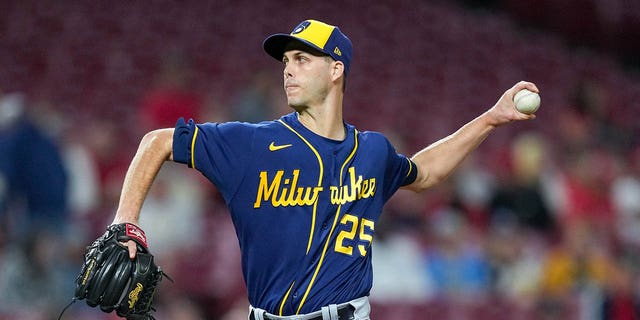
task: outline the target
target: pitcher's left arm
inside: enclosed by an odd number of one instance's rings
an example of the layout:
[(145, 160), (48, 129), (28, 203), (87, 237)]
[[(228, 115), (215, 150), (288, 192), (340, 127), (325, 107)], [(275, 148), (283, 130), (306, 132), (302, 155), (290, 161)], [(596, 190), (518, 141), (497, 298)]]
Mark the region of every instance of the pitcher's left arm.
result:
[(411, 159), (416, 164), (418, 173), (416, 180), (403, 188), (418, 192), (425, 190), (439, 183), (447, 178), (471, 152), (475, 150), (493, 130), (499, 126), (515, 121), (533, 119), (536, 115), (520, 113), (515, 107), (513, 100), (515, 93), (525, 88), (535, 92), (539, 92), (538, 88), (531, 82), (522, 81), (505, 91), (495, 105), (485, 112), (463, 126), (454, 133), (432, 144), (415, 154)]

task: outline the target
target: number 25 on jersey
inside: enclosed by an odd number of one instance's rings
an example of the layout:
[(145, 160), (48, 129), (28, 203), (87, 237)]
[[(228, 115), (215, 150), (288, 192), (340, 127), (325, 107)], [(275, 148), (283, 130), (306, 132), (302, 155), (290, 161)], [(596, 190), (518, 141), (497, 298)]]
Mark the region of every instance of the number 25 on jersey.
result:
[(357, 242), (366, 242), (366, 244), (358, 244), (357, 247), (361, 256), (366, 256), (368, 247), (369, 247), (373, 239), (374, 221), (363, 218), (359, 219), (356, 215), (345, 214), (342, 218), (340, 222), (341, 225), (347, 226), (346, 229), (340, 232), (337, 237), (335, 247), (335, 251), (348, 255), (353, 255), (353, 246), (347, 243), (353, 242), (358, 236)]

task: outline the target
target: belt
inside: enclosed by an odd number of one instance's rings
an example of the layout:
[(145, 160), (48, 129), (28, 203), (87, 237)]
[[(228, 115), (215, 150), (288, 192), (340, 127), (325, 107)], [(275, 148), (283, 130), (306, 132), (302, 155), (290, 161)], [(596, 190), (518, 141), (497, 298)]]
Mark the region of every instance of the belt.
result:
[[(352, 305), (348, 304), (338, 308), (338, 320), (355, 320), (354, 313), (355, 309)], [(274, 320), (289, 319), (295, 320), (299, 319), (310, 320), (323, 320), (322, 314), (309, 318), (302, 316), (298, 318), (294, 316), (288, 317), (276, 317), (268, 314), (264, 314), (263, 317), (266, 320)], [(256, 320), (253, 309), (249, 316), (249, 320)]]

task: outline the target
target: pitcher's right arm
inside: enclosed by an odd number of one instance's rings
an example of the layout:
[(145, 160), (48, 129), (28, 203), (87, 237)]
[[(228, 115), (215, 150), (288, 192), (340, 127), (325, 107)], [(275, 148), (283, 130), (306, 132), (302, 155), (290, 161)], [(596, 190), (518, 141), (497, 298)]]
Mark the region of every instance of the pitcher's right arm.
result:
[[(126, 223), (132, 223), (138, 225), (139, 215), (144, 201), (151, 187), (154, 180), (165, 161), (172, 160), (173, 128), (159, 129), (148, 133), (142, 138), (137, 151), (127, 171), (124, 181), (117, 211), (114, 219), (113, 224)], [(136, 244), (132, 241), (128, 241), (126, 244), (129, 249), (131, 259), (135, 258), (136, 248)]]

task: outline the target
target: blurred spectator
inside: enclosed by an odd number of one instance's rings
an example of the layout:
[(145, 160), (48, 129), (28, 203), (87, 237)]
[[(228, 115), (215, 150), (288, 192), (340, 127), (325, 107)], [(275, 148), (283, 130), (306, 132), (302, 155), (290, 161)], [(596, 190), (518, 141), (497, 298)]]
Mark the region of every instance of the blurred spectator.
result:
[(617, 219), (616, 231), (623, 243), (636, 248), (640, 248), (640, 217), (640, 147), (635, 152), (631, 153), (624, 164), (620, 174), (613, 181), (610, 191), (610, 195)]
[[(100, 119), (95, 119), (86, 131), (80, 129), (75, 134), (82, 134), (82, 143), (73, 143), (73, 137), (69, 138), (67, 151), (72, 155), (77, 152), (81, 157), (71, 160), (70, 164), (84, 166), (71, 169), (72, 178), (80, 178), (70, 182), (80, 184), (71, 186), (72, 190), (83, 186), (87, 188), (83, 193), (91, 193), (91, 188), (95, 187), (95, 203), (86, 203), (88, 212), (84, 215), (80, 212), (74, 212), (76, 218), (83, 219), (89, 224), (92, 230), (87, 230), (91, 240), (104, 232), (107, 225), (111, 223), (109, 215), (115, 211), (120, 194), (122, 182), (134, 151), (123, 147), (121, 141), (127, 138), (115, 123)], [(82, 178), (75, 176), (77, 174), (83, 174)], [(90, 176), (95, 174), (95, 178)]]
[(582, 314), (597, 314), (599, 307), (602, 301), (593, 303), (594, 297), (600, 296), (602, 291), (605, 287), (612, 270), (612, 265), (608, 240), (602, 230), (595, 228), (590, 221), (575, 219), (564, 225), (561, 242), (549, 248), (543, 262), (539, 295), (539, 311), (541, 317), (556, 319), (565, 319), (571, 310), (571, 304), (576, 297), (586, 297), (589, 303), (581, 304), (577, 307)]
[(11, 237), (18, 239), (31, 235), (41, 229), (55, 230), (60, 232), (65, 229), (67, 216), (67, 176), (57, 143), (41, 129), (34, 122), (28, 115), (26, 97), (19, 93), (14, 93), (0, 96), (0, 162), (0, 209), (0, 224)]
[[(70, 237), (70, 245), (76, 247), (78, 258), (84, 250), (84, 243), (95, 238), (93, 224), (94, 216), (102, 204), (102, 194), (103, 190), (100, 178), (99, 165), (96, 158), (95, 153), (90, 144), (91, 128), (80, 126), (69, 125), (64, 133), (64, 139), (62, 147), (62, 155), (68, 175), (68, 191), (67, 196), (69, 216), (69, 227), (73, 229)], [(101, 223), (100, 228), (105, 227)]]
[(174, 269), (174, 265), (178, 262), (179, 252), (195, 246), (203, 239), (205, 226), (204, 215), (204, 190), (209, 190), (200, 186), (201, 180), (191, 172), (186, 172), (173, 163), (167, 163), (156, 178), (141, 210), (140, 224), (146, 229), (149, 240), (149, 245), (158, 261), (162, 261), (162, 267), (170, 274), (180, 272)]
[(510, 152), (511, 173), (506, 179), (502, 179), (500, 184), (494, 194), (490, 203), (491, 211), (494, 220), (505, 219), (510, 219), (509, 215), (519, 224), (527, 229), (549, 234), (555, 225), (555, 214), (553, 214), (547, 201), (543, 177), (547, 160), (544, 142), (540, 136), (533, 134), (521, 134), (514, 139)]
[(471, 226), (483, 232), (487, 229), (490, 222), (490, 202), (496, 187), (496, 179), (494, 175), (487, 170), (487, 168), (481, 165), (476, 155), (470, 155), (456, 172), (452, 180), (455, 186), (455, 204), (463, 211)]
[(426, 263), (426, 272), (433, 281), (436, 296), (463, 301), (471, 301), (488, 293), (490, 286), (490, 271), (488, 262), (486, 258), (482, 241), (478, 238), (478, 234), (471, 229), (463, 214), (450, 208), (445, 207), (436, 212), (431, 219), (431, 230), (434, 237), (433, 244), (426, 249), (424, 256)]
[[(68, 230), (68, 175), (58, 142), (50, 135), (49, 128), (42, 125), (60, 125), (54, 118), (44, 116), (50, 113), (39, 105), (34, 105), (21, 93), (0, 95), (0, 180), (0, 239), (4, 233), (6, 244), (0, 246), (0, 317), (7, 315), (13, 318), (28, 319), (45, 319), (58, 311), (66, 299), (71, 297), (72, 281), (69, 271), (68, 253), (64, 240)], [(23, 308), (24, 301), (30, 301), (32, 308)]]
[(523, 311), (530, 312), (534, 309), (541, 278), (543, 256), (547, 245), (539, 235), (522, 226), (514, 219), (506, 219), (499, 221), (494, 221), (487, 235), (487, 254), (491, 267), (492, 280), (496, 294)]
[(608, 276), (609, 278), (601, 303), (599, 311), (597, 315), (599, 319), (606, 320), (632, 320), (640, 318), (640, 304), (638, 276), (639, 267), (637, 259), (637, 253), (634, 260), (627, 257), (621, 257), (613, 264)]
[(602, 309), (602, 319), (640, 319), (640, 254), (639, 250), (640, 246), (640, 198), (640, 149), (637, 149), (624, 159), (621, 170), (612, 183), (610, 193), (611, 199), (617, 218), (617, 222), (615, 228), (617, 237), (620, 242), (617, 251), (617, 262), (614, 269), (611, 273), (611, 279), (605, 293)]
[[(100, 199), (100, 186), (98, 169), (91, 150), (84, 144), (82, 138), (76, 137), (67, 137), (68, 139), (65, 143), (63, 154), (64, 162), (68, 172), (69, 180), (68, 202), (70, 212), (76, 215), (83, 215), (93, 210), (98, 206)], [(86, 135), (85, 128), (79, 128), (82, 133)], [(69, 132), (70, 136), (75, 133)], [(78, 130), (78, 127), (73, 129)]]
[(412, 218), (399, 216), (391, 216), (386, 212), (376, 227), (376, 245), (373, 251), (373, 273), (374, 283), (370, 298), (372, 302), (387, 303), (419, 303), (432, 297), (435, 289), (428, 273), (424, 272), (425, 266), (419, 239), (420, 226), (423, 224), (416, 215)]
[(611, 201), (609, 188), (613, 179), (613, 172), (614, 160), (608, 151), (592, 149), (575, 155), (569, 158), (569, 162), (563, 165), (566, 169), (566, 174), (564, 178), (565, 207), (562, 213), (563, 223), (572, 223), (571, 220), (585, 221), (589, 221), (602, 231), (612, 232), (616, 222), (616, 218)]
[[(66, 273), (67, 270), (60, 267), (65, 264), (64, 248), (56, 229), (38, 232), (30, 232), (28, 237), (19, 242), (12, 243), (3, 254), (0, 260), (0, 319), (4, 315), (11, 315), (15, 319), (35, 319), (40, 320), (51, 319), (52, 315), (57, 314), (61, 309), (71, 298), (72, 283)], [(30, 306), (25, 306), (26, 302)]]

